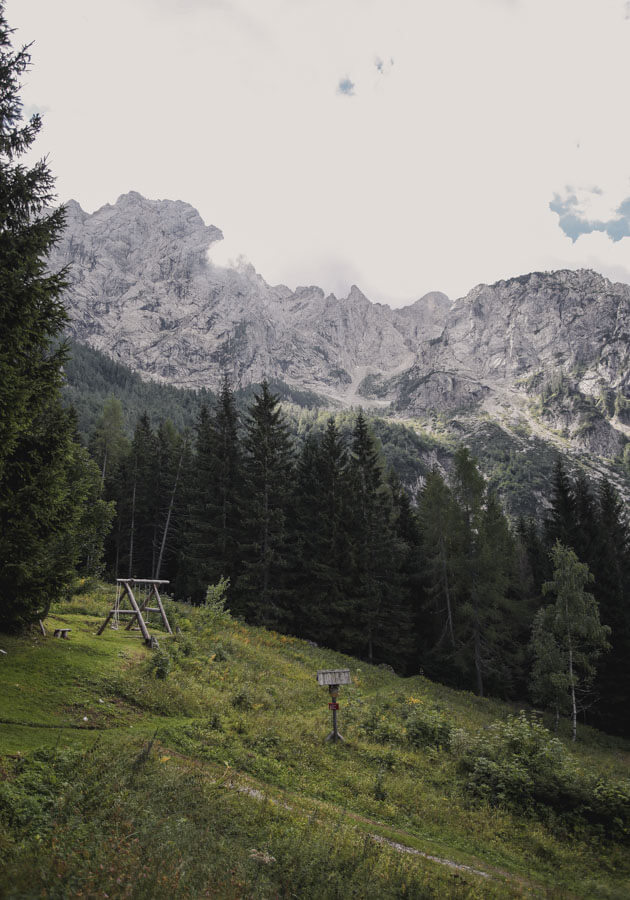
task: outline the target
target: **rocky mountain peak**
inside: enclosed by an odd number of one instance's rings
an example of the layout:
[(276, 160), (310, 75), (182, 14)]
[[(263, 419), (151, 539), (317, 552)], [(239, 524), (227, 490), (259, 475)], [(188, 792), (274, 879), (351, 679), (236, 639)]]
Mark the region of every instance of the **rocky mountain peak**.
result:
[[(149, 377), (180, 385), (215, 387), (226, 370), (238, 386), (270, 376), (346, 403), (386, 406), (407, 414), (484, 409), (496, 415), (499, 396), (503, 409), (517, 409), (527, 417), (534, 397), (560, 376), (572, 400), (549, 414), (555, 423), (611, 454), (625, 439), (624, 409), (630, 406), (630, 286), (612, 283), (592, 270), (536, 272), (473, 288), (467, 295), (452, 302), (442, 291), (429, 292), (402, 310), (371, 302), (356, 284), (340, 299), (316, 286), (272, 287), (247, 263), (222, 268), (210, 262), (207, 249), (224, 235), (214, 224), (207, 227), (194, 207), (181, 201), (149, 200), (133, 190), (89, 215), (74, 200), (67, 205), (67, 228), (51, 259), (52, 267), (70, 265), (72, 282), (68, 297), (72, 334), (77, 338), (134, 367)], [(588, 407), (591, 424), (587, 426), (581, 409)]]

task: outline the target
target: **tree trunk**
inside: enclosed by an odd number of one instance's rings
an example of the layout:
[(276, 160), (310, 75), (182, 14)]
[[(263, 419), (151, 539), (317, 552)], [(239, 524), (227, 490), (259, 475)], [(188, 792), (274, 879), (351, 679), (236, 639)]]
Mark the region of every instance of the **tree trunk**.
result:
[(134, 468), (134, 476), (132, 498), (131, 523), (130, 532), (130, 543), (129, 566), (129, 578), (133, 577), (133, 559), (134, 541), (135, 519), (136, 483), (137, 485), (137, 464)]
[(451, 602), (450, 589), (446, 564), (446, 556), (443, 539), (442, 537), (440, 540), (440, 553), (442, 564), (445, 594), (447, 606), (447, 625), (452, 647), (455, 650), (455, 643)]
[(481, 644), (478, 624), (475, 629), (474, 642), (475, 668), (476, 672), (477, 690), (478, 695), (482, 697), (484, 696), (484, 691), (482, 667), (481, 654)]
[(577, 724), (577, 712), (575, 688), (573, 673), (573, 659), (571, 643), (569, 634), (569, 671), (571, 687), (572, 720), (572, 741), (576, 742)]
[(474, 613), (473, 630), (474, 652), (474, 659), (477, 687), (477, 694), (482, 697), (484, 696), (481, 645), (481, 631), (479, 619), (479, 611), (477, 593), (476, 587), (472, 589), (472, 595), (473, 607)]
[(102, 469), (101, 478), (101, 493), (103, 492), (106, 474), (107, 459), (108, 455), (107, 446), (106, 444), (104, 453)]
[(170, 498), (168, 510), (165, 524), (158, 558), (153, 577), (159, 579), (162, 562), (166, 544), (177, 488), (180, 474), (184, 451), (182, 447), (177, 469), (176, 476)]
[(565, 610), (567, 626), (568, 655), (569, 665), (569, 672), (571, 691), (572, 725), (572, 741), (576, 742), (577, 724), (577, 712), (574, 675), (573, 668), (573, 658), (571, 632), (569, 621), (569, 617), (568, 602), (565, 597)]

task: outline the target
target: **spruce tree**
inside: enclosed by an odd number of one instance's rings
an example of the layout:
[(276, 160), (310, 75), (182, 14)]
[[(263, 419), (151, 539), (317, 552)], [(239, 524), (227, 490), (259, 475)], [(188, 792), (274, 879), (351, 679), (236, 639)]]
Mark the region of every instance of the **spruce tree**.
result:
[(33, 144), (42, 122), (37, 114), (23, 125), (20, 80), (31, 62), (27, 47), (13, 51), (10, 31), (4, 15), (4, 3), (0, 5), (0, 629), (17, 630), (46, 615), (51, 602), (69, 587), (78, 558), (83, 552), (78, 531), (87, 502), (91, 496), (90, 474), (74, 440), (75, 426), (73, 417), (60, 403), (61, 368), (66, 352), (60, 337), (67, 318), (61, 298), (66, 275), (47, 271), (47, 258), (64, 225), (64, 209), (48, 210), (54, 201), (53, 180), (45, 159), (29, 167), (18, 161)]
[(552, 485), (551, 509), (544, 523), (545, 539), (548, 553), (550, 553), (556, 542), (559, 541), (566, 546), (574, 547), (576, 542), (576, 501), (572, 483), (566, 472), (564, 465), (559, 456), (554, 466)]
[(455, 661), (467, 683), (474, 679), (475, 688), (480, 697), (484, 694), (488, 680), (500, 685), (505, 691), (509, 653), (508, 649), (512, 618), (508, 600), (508, 592), (514, 567), (514, 546), (506, 518), (495, 496), (487, 492), (484, 480), (467, 448), (460, 447), (455, 454), (452, 482), (453, 495), (459, 507), (459, 512), (456, 522), (458, 558), (455, 565), (459, 598)]
[(185, 536), (177, 579), (177, 589), (179, 594), (197, 603), (202, 603), (210, 578), (209, 561), (213, 548), (212, 542), (213, 532), (209, 519), (209, 512), (215, 500), (213, 492), (213, 477), (215, 468), (214, 447), (209, 410), (204, 403), (200, 410), (196, 428), (195, 452), (191, 467), (186, 474), (184, 488), (184, 495), (187, 508), (184, 530)]
[(294, 456), (288, 428), (279, 405), (279, 398), (271, 392), (265, 379), (248, 412), (244, 445), (244, 477), (247, 502), (243, 512), (245, 528), (241, 550), (243, 567), (232, 607), (247, 616), (249, 620), (262, 624), (285, 625), (292, 617), (287, 589), (290, 498)]
[(459, 613), (460, 624), (458, 634), (457, 661), (462, 672), (468, 677), (473, 668), (477, 693), (483, 697), (485, 667), (484, 663), (483, 638), (485, 611), (483, 589), (483, 578), (484, 574), (482, 514), (485, 489), (483, 477), (477, 468), (476, 462), (465, 447), (459, 447), (455, 454), (452, 481), (453, 494), (459, 506), (460, 520), (460, 551), (462, 555), (458, 564), (459, 587), (461, 598)]
[(347, 449), (332, 416), (323, 434), (317, 437), (309, 436), (304, 444), (297, 464), (293, 505), (294, 515), (294, 551), (292, 588), (299, 601), (299, 612), (292, 627), (294, 632), (330, 647), (341, 648), (346, 643), (349, 612), (349, 539), (347, 527), (348, 504), (347, 475)]
[(117, 510), (120, 523), (118, 563), (116, 573), (117, 577), (151, 578), (159, 550), (160, 517), (159, 512), (159, 467), (157, 441), (147, 414), (143, 413), (136, 424), (129, 454), (122, 465), (118, 485)]
[(233, 391), (226, 375), (217, 399), (215, 411), (209, 423), (213, 455), (211, 478), (212, 482), (207, 510), (208, 534), (211, 544), (211, 550), (208, 561), (208, 583), (215, 584), (223, 578), (229, 579), (232, 585), (236, 582), (240, 569), (240, 543), (242, 539), (243, 470), (242, 449), (239, 434), (239, 421)]
[(378, 661), (400, 664), (408, 655), (409, 623), (405, 613), (401, 580), (403, 549), (396, 535), (391, 491), (385, 476), (384, 463), (364, 415), (360, 412), (357, 417), (353, 433), (349, 465), (351, 565), (352, 583), (352, 651), (364, 657), (371, 663)]
[(427, 669), (444, 672), (456, 649), (456, 629), (458, 625), (459, 569), (461, 562), (461, 531), (459, 519), (459, 511), (451, 491), (435, 466), (427, 477), (418, 499), (418, 512), (420, 524), (421, 544), (425, 567), (425, 602), (426, 616), (422, 617), (422, 628), (421, 645), (429, 656), (423, 661)]
[(158, 478), (156, 488), (158, 495), (157, 510), (158, 516), (157, 539), (158, 545), (152, 575), (155, 579), (164, 578), (171, 581), (174, 574), (173, 568), (177, 550), (180, 545), (180, 532), (183, 518), (182, 487), (189, 449), (188, 435), (179, 433), (169, 419), (159, 425), (157, 433), (157, 450)]
[(595, 579), (594, 592), (598, 600), (602, 622), (611, 628), (610, 643), (611, 651), (603, 656), (599, 665), (595, 686), (598, 693), (598, 702), (594, 712), (593, 721), (608, 730), (630, 736), (630, 718), (627, 714), (628, 686), (630, 682), (630, 524), (623, 502), (610, 482), (604, 480), (598, 490), (596, 519), (597, 533), (593, 569)]

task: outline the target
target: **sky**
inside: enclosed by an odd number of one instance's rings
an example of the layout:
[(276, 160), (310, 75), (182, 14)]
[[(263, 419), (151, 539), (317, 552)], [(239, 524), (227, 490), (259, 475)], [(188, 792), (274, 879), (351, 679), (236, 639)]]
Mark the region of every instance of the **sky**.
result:
[(48, 156), (60, 202), (73, 198), (89, 213), (133, 189), (152, 199), (186, 200), (226, 236), (210, 255), (221, 266), (244, 256), (270, 284), (316, 285), (343, 297), (355, 283), (370, 299), (400, 307), (435, 289), (459, 298), (475, 285), (539, 270), (593, 268), (615, 281), (630, 282), (630, 2), (626, 0), (107, 0), (6, 0), (5, 11), (16, 44), (32, 42), (32, 67), (22, 83), (25, 113), (41, 112), (44, 120), (35, 153)]

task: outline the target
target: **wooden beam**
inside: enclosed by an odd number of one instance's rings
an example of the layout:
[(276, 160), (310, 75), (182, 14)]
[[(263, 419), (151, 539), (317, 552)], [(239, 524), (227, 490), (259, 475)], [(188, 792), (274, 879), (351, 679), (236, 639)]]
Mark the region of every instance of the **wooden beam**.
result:
[(102, 625), (100, 627), (97, 632), (97, 635), (101, 635), (104, 630), (109, 622), (112, 618), (115, 610), (111, 610), (106, 619)]
[(117, 578), (116, 581), (122, 584), (169, 584), (169, 580), (149, 579), (125, 578)]
[(165, 611), (158, 591), (156, 586), (157, 582), (153, 582), (153, 592), (155, 595), (161, 615), (164, 626), (169, 634), (172, 635), (173, 633)]
[(150, 643), (151, 637), (147, 628), (141, 612), (130, 586), (130, 580), (123, 580), (123, 584), (126, 592), (130, 600), (133, 609), (135, 613), (145, 642)]

